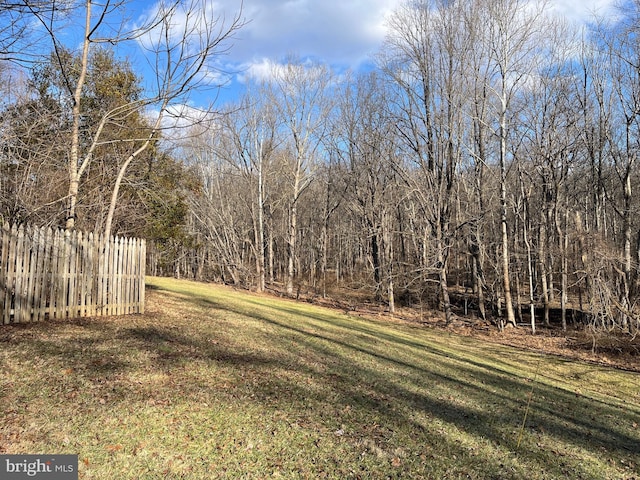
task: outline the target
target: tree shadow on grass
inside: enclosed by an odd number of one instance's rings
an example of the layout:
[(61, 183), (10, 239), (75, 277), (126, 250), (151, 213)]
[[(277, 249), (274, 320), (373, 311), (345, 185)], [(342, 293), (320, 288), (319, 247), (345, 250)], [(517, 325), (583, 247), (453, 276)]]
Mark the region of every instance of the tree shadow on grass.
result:
[[(595, 457), (607, 457), (617, 462), (640, 456), (640, 437), (628, 427), (637, 419), (637, 410), (625, 409), (579, 395), (574, 392), (518, 376), (508, 369), (486, 364), (474, 357), (400, 333), (396, 335), (377, 325), (290, 306), (264, 306), (252, 301), (230, 306), (199, 295), (186, 300), (206, 312), (224, 310), (247, 316), (269, 327), (269, 345), (260, 350), (214, 339), (215, 331), (200, 337), (182, 332), (179, 326), (143, 323), (116, 327), (107, 320), (93, 320), (75, 324), (85, 335), (63, 339), (25, 338), (31, 352), (59, 363), (60, 368), (74, 368), (83, 376), (113, 378), (139, 367), (131, 352), (151, 358), (153, 369), (170, 371), (200, 362), (225, 366), (227, 370), (243, 372), (245, 384), (238, 385), (234, 393), (263, 407), (266, 415), (283, 410), (308, 421), (315, 428), (340, 429), (344, 422), (354, 431), (344, 434), (344, 441), (353, 442), (354, 448), (371, 447), (372, 443), (391, 452), (404, 435), (425, 438), (425, 443), (458, 458), (469, 457), (469, 451), (445, 429), (448, 424), (483, 441), (553, 478), (595, 478), (589, 470), (570, 456), (564, 456), (555, 446), (536, 445), (538, 439), (549, 435), (569, 449), (573, 446), (587, 450)], [(479, 454), (469, 463), (484, 471), (503, 472), (500, 478), (527, 478), (523, 472), (505, 471), (505, 466), (496, 457)], [(532, 398), (523, 447), (517, 449), (517, 437), (530, 391)], [(210, 386), (195, 383), (180, 386), (182, 396), (210, 394)], [(441, 458), (421, 460), (425, 475), (430, 471), (429, 462), (447, 462)], [(376, 417), (383, 431), (376, 434), (368, 424)], [(283, 319), (283, 314), (300, 316), (300, 323)], [(115, 339), (122, 350), (109, 349)]]
[[(287, 367), (297, 374), (314, 375), (340, 397), (340, 402), (365, 411), (374, 411), (397, 429), (411, 424), (419, 431), (430, 429), (418, 417), (435, 419), (453, 425), (460, 430), (504, 448), (557, 478), (566, 476), (569, 463), (576, 478), (592, 478), (590, 473), (577, 463), (560, 459), (557, 445), (546, 446), (535, 442), (544, 435), (557, 439), (564, 448), (576, 447), (590, 451), (595, 458), (605, 455), (615, 461), (640, 456), (640, 438), (628, 427), (637, 420), (634, 408), (624, 409), (541, 382), (531, 383), (531, 379), (515, 374), (513, 364), (501, 368), (499, 361), (488, 364), (453, 349), (409, 338), (406, 333), (395, 335), (362, 319), (349, 319), (314, 311), (295, 305), (270, 303), (266, 305), (255, 299), (249, 299), (233, 306), (221, 305), (205, 296), (196, 296), (189, 301), (204, 309), (222, 308), (274, 326), (274, 344), (285, 338), (304, 357), (312, 354), (324, 363), (324, 371), (309, 371), (303, 359)], [(256, 400), (272, 406), (282, 402), (296, 404), (296, 408), (303, 409), (314, 401), (309, 397), (316, 394), (282, 375), (268, 377), (271, 369), (284, 369), (278, 358), (265, 359), (263, 354), (249, 357), (208, 353), (209, 358), (239, 366), (250, 364), (261, 369), (266, 376), (254, 384)], [(529, 394), (532, 395), (522, 448), (517, 448), (518, 431), (524, 416)], [(408, 372), (411, 388), (383, 372), (387, 367)], [(373, 368), (352, 362), (354, 357), (367, 358), (377, 366)], [(281, 319), (285, 316), (294, 315), (307, 319), (299, 324)], [(456, 392), (466, 400), (461, 404), (442, 392)], [(428, 356), (427, 366), (423, 360), (420, 366), (410, 360)], [(441, 394), (432, 394), (429, 390), (440, 390)]]
[[(532, 399), (530, 423), (539, 429), (582, 447), (587, 447), (597, 454), (603, 451), (618, 452), (622, 455), (640, 455), (640, 435), (634, 436), (612, 428), (606, 419), (617, 418), (618, 425), (631, 425), (638, 422), (639, 409), (631, 405), (621, 408), (598, 399), (587, 397), (576, 392), (539, 382), (531, 385), (531, 379), (514, 373), (512, 369), (503, 368), (498, 365), (483, 363), (472, 356), (455, 353), (449, 348), (439, 348), (433, 344), (407, 338), (406, 334), (398, 335), (389, 334), (387, 329), (375, 328), (367, 321), (359, 318), (355, 321), (335, 315), (316, 312), (310, 313), (309, 307), (286, 303), (280, 304), (270, 302), (267, 306), (259, 300), (248, 298), (242, 302), (255, 308), (235, 309), (236, 313), (249, 316), (304, 337), (318, 339), (333, 345), (377, 358), (378, 360), (416, 371), (419, 377), (425, 375), (439, 382), (444, 382), (478, 392), (477, 397), (486, 394), (496, 400), (495, 404), (513, 404), (505, 408), (520, 412), (531, 391)], [(395, 346), (409, 347), (420, 355), (428, 354), (431, 366), (441, 363), (446, 366), (454, 360), (461, 375), (454, 378), (437, 374), (433, 368), (425, 369), (401, 360), (389, 354), (383, 354), (363, 345), (362, 341), (348, 343), (343, 339), (352, 338), (355, 330), (372, 342), (390, 346), (389, 352), (393, 352)], [(278, 319), (277, 312), (300, 316), (315, 321), (311, 327), (294, 326)], [(202, 307), (220, 306), (208, 298), (195, 296), (194, 301)], [(314, 345), (328, 358), (335, 357), (335, 349)], [(256, 308), (262, 311), (272, 310), (277, 314), (271, 316), (256, 312)], [(461, 381), (459, 377), (476, 379), (473, 384)], [(348, 371), (353, 374), (353, 365), (349, 365)], [(458, 414), (451, 418), (461, 418)], [(310, 344), (303, 348), (312, 348)], [(487, 432), (477, 431), (483, 435)]]
[[(538, 438), (542, 434), (554, 437), (565, 445), (589, 450), (597, 458), (604, 455), (618, 461), (640, 456), (640, 437), (632, 427), (638, 420), (638, 410), (631, 406), (626, 409), (561, 388), (515, 375), (512, 371), (452, 353), (451, 349), (440, 349), (431, 344), (409, 340), (403, 335), (394, 336), (375, 328), (367, 328), (361, 318), (351, 324), (346, 320), (293, 307), (276, 307), (269, 304), (270, 309), (309, 318), (314, 321), (313, 325), (294, 325), (254, 311), (251, 315), (297, 336), (301, 351), (314, 350), (318, 355), (334, 359), (334, 368), (339, 372), (326, 378), (335, 390), (341, 392), (346, 402), (377, 410), (386, 418), (397, 416), (397, 410), (388, 405), (403, 404), (408, 407), (407, 414), (412, 410), (454, 425), (459, 429), (502, 446), (537, 464), (545, 471), (561, 477), (568, 474), (556, 446), (533, 448), (539, 451), (526, 451), (517, 448), (517, 434), (524, 416), (529, 394), (532, 398), (525, 431), (525, 436)], [(457, 391), (479, 408), (468, 408), (445, 398), (419, 392), (429, 392), (431, 385), (448, 385), (445, 390)], [(381, 372), (386, 365), (413, 372), (411, 390)], [(407, 348), (428, 356), (429, 368), (420, 367), (400, 359), (394, 352)], [(363, 357), (371, 357), (382, 368), (374, 369), (354, 365), (346, 353), (336, 367), (335, 358), (348, 350)], [(578, 478), (591, 478), (588, 471), (580, 472), (581, 466), (577, 463), (571, 467)], [(351, 342), (353, 330), (368, 338), (368, 344), (357, 338)], [(456, 376), (439, 373), (450, 370), (454, 361)], [(375, 397), (363, 395), (364, 390), (374, 393)], [(388, 399), (382, 403), (374, 397)]]

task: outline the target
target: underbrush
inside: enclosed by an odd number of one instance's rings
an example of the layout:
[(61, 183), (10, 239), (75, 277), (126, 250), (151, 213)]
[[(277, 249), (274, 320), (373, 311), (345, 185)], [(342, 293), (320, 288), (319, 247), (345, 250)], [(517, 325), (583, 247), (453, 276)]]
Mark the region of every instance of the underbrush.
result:
[[(369, 287), (364, 282), (338, 286), (333, 284), (326, 290), (326, 296), (322, 297), (314, 287), (304, 285), (297, 290), (296, 300), (330, 307), (355, 315), (371, 315), (391, 321), (405, 321), (425, 326), (444, 329), (463, 335), (476, 337), (533, 351), (542, 351), (571, 358), (609, 365), (640, 372), (640, 335), (617, 328), (596, 328), (587, 321), (587, 315), (578, 308), (567, 307), (567, 330), (562, 330), (560, 304), (550, 307), (548, 326), (543, 323), (544, 309), (538, 306), (535, 310), (536, 320), (536, 333), (532, 335), (529, 308), (522, 305), (522, 319), (515, 330), (499, 331), (497, 314), (488, 303), (486, 309), (488, 317), (485, 321), (478, 317), (477, 307), (472, 296), (460, 288), (452, 288), (450, 294), (455, 318), (451, 325), (445, 325), (444, 315), (438, 308), (437, 298), (422, 297), (414, 292), (396, 295), (396, 299), (404, 297), (404, 302), (398, 301), (394, 313), (390, 314), (387, 305), (380, 299), (376, 301)], [(286, 298), (283, 288), (271, 285), (270, 294)], [(575, 306), (580, 303), (574, 299)]]
[(631, 335), (625, 332), (613, 331), (604, 332), (587, 329), (583, 329), (576, 332), (574, 337), (571, 340), (571, 345), (577, 349), (589, 350), (595, 354), (606, 354), (610, 356), (621, 357), (628, 356), (637, 358), (640, 362), (640, 335)]

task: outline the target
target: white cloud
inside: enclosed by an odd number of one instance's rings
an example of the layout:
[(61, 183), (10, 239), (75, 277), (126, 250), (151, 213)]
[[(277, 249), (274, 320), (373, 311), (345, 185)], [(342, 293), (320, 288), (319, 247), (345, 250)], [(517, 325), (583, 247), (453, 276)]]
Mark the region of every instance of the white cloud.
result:
[(618, 0), (552, 0), (550, 3), (552, 10), (571, 21), (577, 23), (583, 23), (593, 21), (595, 17), (606, 16), (611, 15)]
[[(149, 7), (138, 19), (134, 24), (133, 28), (150, 28), (145, 34), (137, 39), (145, 48), (153, 49), (159, 43), (167, 43), (172, 44), (181, 43), (193, 33), (198, 32), (204, 32), (211, 27), (211, 22), (224, 15), (214, 0), (191, 0), (193, 1), (177, 4), (168, 3), (161, 1)], [(168, 40), (163, 37), (168, 34)]]
[(269, 79), (272, 75), (275, 62), (269, 58), (263, 57), (263, 58), (255, 60), (246, 64), (242, 68), (242, 73), (237, 76), (237, 79), (242, 83), (246, 83), (249, 78), (255, 79), (261, 81)]
[[(368, 59), (370, 54), (376, 51), (385, 35), (385, 18), (388, 13), (400, 4), (399, 0), (245, 0), (243, 14), (249, 22), (238, 34), (231, 54), (243, 64), (256, 63), (260, 64), (266, 58), (278, 61), (290, 53), (304, 57), (312, 57), (320, 61), (336, 65), (357, 66)], [(220, 5), (225, 11), (231, 12), (239, 4), (234, 0), (221, 0)]]
[[(273, 71), (273, 65), (281, 62), (290, 54), (302, 59), (309, 58), (342, 69), (356, 69), (369, 61), (381, 46), (386, 34), (386, 21), (389, 14), (402, 4), (405, 0), (242, 0), (196, 0), (205, 4), (228, 22), (236, 16), (241, 4), (243, 9), (242, 16), (247, 22), (224, 47), (230, 47), (225, 55), (219, 58), (216, 68), (229, 72), (238, 72), (234, 80), (244, 83), (248, 77), (267, 78)], [(549, 0), (549, 7), (555, 12), (578, 24), (593, 20), (593, 14), (606, 15), (613, 11), (614, 0)], [(194, 24), (184, 18), (186, 28)]]
[[(288, 54), (298, 55), (302, 58), (309, 57), (336, 66), (356, 68), (365, 62), (379, 49), (386, 34), (386, 20), (389, 14), (401, 4), (404, 0), (244, 0), (244, 16), (249, 22), (238, 34), (229, 56), (239, 65), (244, 65), (249, 74), (261, 76), (269, 70), (269, 62), (279, 62)], [(552, 10), (574, 22), (583, 23), (592, 19), (594, 14), (604, 15), (610, 12), (616, 0), (550, 0), (549, 5)], [(230, 15), (238, 8), (238, 0), (219, 0), (217, 6)]]
[(326, 72), (324, 63), (316, 63), (310, 59), (300, 59), (293, 57), (293, 63), (286, 63), (287, 59), (282, 62), (267, 58), (263, 58), (257, 61), (254, 61), (244, 66), (241, 74), (237, 75), (237, 80), (242, 83), (246, 83), (251, 79), (258, 81), (258, 82), (271, 80), (275, 78), (286, 78), (290, 69), (299, 70), (300, 74), (304, 71), (308, 75), (314, 75), (323, 76)]
[[(176, 104), (168, 107), (163, 113), (160, 128), (163, 140), (167, 142), (175, 141), (190, 135), (194, 129), (197, 130), (199, 125), (211, 125), (216, 122), (217, 117), (216, 113), (208, 110), (184, 104)], [(156, 121), (160, 112), (158, 109), (149, 109), (144, 113), (151, 124)]]
[[(205, 28), (198, 24), (204, 18), (218, 17), (229, 22), (237, 15), (242, 4), (242, 17), (248, 22), (236, 34), (229, 45), (228, 55), (223, 60), (230, 65), (254, 66), (258, 70), (265, 65), (265, 59), (280, 61), (290, 53), (303, 58), (310, 57), (322, 62), (345, 67), (357, 67), (368, 60), (379, 48), (386, 34), (386, 18), (405, 0), (242, 0), (195, 0), (198, 5), (207, 11), (207, 15), (188, 16), (184, 10), (178, 9), (173, 17), (174, 33), (180, 39), (185, 30)], [(549, 8), (575, 22), (584, 22), (593, 18), (593, 14), (605, 15), (611, 12), (617, 0), (548, 0)], [(158, 3), (146, 10), (148, 18), (158, 11)], [(150, 37), (140, 41), (148, 46), (154, 39)]]

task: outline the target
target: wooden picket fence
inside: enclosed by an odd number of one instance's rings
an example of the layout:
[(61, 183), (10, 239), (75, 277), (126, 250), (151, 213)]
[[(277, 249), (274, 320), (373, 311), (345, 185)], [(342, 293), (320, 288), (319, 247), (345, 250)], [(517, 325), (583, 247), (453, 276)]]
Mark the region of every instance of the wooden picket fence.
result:
[(15, 227), (5, 224), (0, 231), (0, 324), (40, 321), (46, 318), (69, 318), (144, 313), (146, 249), (145, 240), (113, 236), (106, 239), (101, 235), (88, 234), (78, 231), (56, 230), (26, 226)]

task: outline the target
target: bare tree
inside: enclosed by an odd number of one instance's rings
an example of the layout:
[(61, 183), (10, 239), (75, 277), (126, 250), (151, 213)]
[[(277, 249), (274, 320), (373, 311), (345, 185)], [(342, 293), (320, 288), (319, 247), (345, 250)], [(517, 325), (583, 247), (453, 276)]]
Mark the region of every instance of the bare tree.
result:
[(469, 80), (468, 85), (469, 99), (466, 144), (469, 155), (469, 163), (466, 168), (469, 185), (467, 212), (470, 229), (468, 244), (468, 250), (471, 256), (471, 277), (472, 289), (477, 296), (478, 314), (483, 320), (487, 320), (485, 291), (487, 284), (485, 273), (488, 244), (486, 233), (490, 228), (492, 218), (490, 200), (493, 189), (490, 165), (493, 154), (492, 143), (493, 135), (490, 121), (491, 101), (488, 90), (491, 74), (491, 65), (486, 60), (485, 52), (482, 46), (486, 22), (483, 17), (483, 9), (474, 2), (462, 10), (465, 24), (475, 47), (469, 50), (467, 67)]
[(271, 100), (282, 123), (283, 135), (283, 148), (290, 158), (290, 189), (287, 249), (288, 255), (286, 287), (287, 294), (293, 294), (297, 250), (296, 245), (298, 233), (298, 202), (312, 179), (310, 175), (314, 162), (319, 154), (322, 146), (322, 140), (327, 130), (329, 117), (332, 106), (329, 94), (333, 75), (325, 65), (309, 64), (292, 59), (283, 65), (272, 65), (270, 82)]
[(178, 154), (184, 157), (201, 183), (201, 190), (192, 193), (188, 198), (194, 233), (202, 239), (204, 246), (199, 263), (206, 264), (210, 276), (219, 281), (230, 282), (236, 285), (243, 283), (247, 275), (242, 255), (244, 239), (250, 232), (251, 224), (244, 208), (245, 198), (243, 192), (250, 188), (249, 178), (239, 175), (239, 168), (232, 160), (235, 148), (222, 122), (218, 120), (207, 127), (198, 125), (197, 132), (182, 140)]
[(633, 315), (632, 296), (637, 288), (635, 284), (638, 274), (638, 266), (633, 263), (638, 254), (633, 252), (633, 217), (637, 212), (637, 207), (634, 208), (632, 180), (637, 163), (638, 152), (640, 151), (640, 44), (638, 40), (638, 21), (640, 17), (640, 1), (634, 0), (621, 9), (622, 19), (603, 32), (600, 41), (608, 61), (608, 74), (615, 103), (614, 117), (609, 134), (612, 141), (612, 157), (615, 176), (619, 183), (621, 202), (610, 202), (622, 223), (622, 242), (623, 270), (619, 306), (622, 328), (629, 329), (631, 319), (635, 329), (640, 328), (640, 323)]
[(66, 2), (57, 2), (53, 0), (23, 0), (19, 1), (7, 0), (0, 0), (0, 64), (9, 62), (19, 65), (24, 65), (39, 60), (39, 52), (36, 46), (42, 39), (43, 32), (31, 24), (34, 15), (49, 18), (55, 16), (60, 18), (70, 15), (70, 5)]
[(407, 3), (399, 9), (390, 21), (391, 33), (386, 43), (387, 51), (381, 58), (381, 66), (395, 85), (397, 93), (394, 107), (396, 131), (406, 163), (398, 168), (421, 208), (427, 215), (429, 234), (433, 243), (431, 259), (424, 267), (437, 273), (440, 294), (447, 324), (452, 321), (452, 310), (448, 282), (448, 261), (455, 227), (452, 223), (454, 219), (456, 176), (463, 149), (463, 106), (465, 102), (465, 75), (466, 55), (470, 48), (469, 37), (463, 21), (463, 3), (419, 1)]
[(32, 98), (27, 88), (18, 86), (22, 82), (13, 80), (15, 75), (19, 77), (19, 71), (10, 71), (5, 78), (11, 81), (6, 84), (12, 86), (6, 94), (0, 113), (0, 220), (18, 223), (32, 222), (41, 225), (54, 225), (60, 220), (57, 207), (58, 199), (64, 196), (64, 173), (62, 159), (64, 155), (64, 139), (59, 128), (61, 123), (55, 103)]
[[(125, 3), (120, 1), (97, 2), (92, 0), (71, 4), (74, 17), (83, 17), (79, 64), (70, 66), (63, 60), (63, 52), (60, 12), (56, 9), (41, 10), (29, 9), (48, 34), (64, 78), (70, 106), (71, 126), (68, 166), (69, 183), (66, 228), (71, 229), (75, 227), (78, 194), (81, 180), (99, 146), (123, 140), (105, 137), (106, 125), (120, 122), (132, 115), (155, 109), (156, 114), (145, 134), (137, 138), (124, 140), (130, 144), (130, 152), (120, 166), (112, 191), (112, 195), (104, 229), (106, 236), (110, 234), (120, 186), (130, 164), (157, 139), (164, 125), (163, 120), (172, 112), (180, 111), (175, 106), (187, 104), (190, 94), (199, 88), (210, 86), (208, 70), (214, 67), (213, 59), (227, 50), (229, 41), (243, 23), (239, 13), (227, 23), (214, 9), (208, 0), (179, 0), (172, 3), (160, 3), (150, 17), (140, 25), (129, 30), (122, 15)], [(114, 44), (137, 42), (148, 52), (149, 63), (155, 76), (153, 84), (142, 98), (112, 107), (91, 130), (92, 135), (88, 142), (80, 142), (83, 111), (82, 101), (91, 51), (98, 44)]]
[(387, 110), (388, 93), (384, 82), (376, 72), (359, 77), (354, 83), (347, 86), (340, 99), (333, 140), (334, 146), (348, 174), (348, 188), (345, 193), (349, 209), (363, 226), (362, 238), (371, 260), (375, 299), (380, 300), (386, 295), (390, 311), (394, 312), (394, 282), (393, 261), (395, 246), (393, 241), (394, 233), (393, 213), (400, 196), (395, 154), (395, 137), (391, 133), (393, 128), (392, 119)]
[(544, 50), (544, 33), (548, 20), (544, 15), (545, 3), (541, 2), (532, 3), (522, 0), (485, 0), (480, 3), (481, 20), (486, 27), (484, 42), (479, 45), (484, 49), (489, 68), (489, 82), (485, 91), (494, 99), (492, 116), (496, 126), (494, 131), (499, 144), (498, 157), (500, 184), (501, 264), (503, 292), (507, 316), (506, 323), (515, 326), (515, 317), (511, 292), (509, 242), (508, 233), (507, 172), (510, 161), (509, 154), (510, 116), (514, 100), (527, 81), (530, 75), (535, 73), (537, 67), (536, 54)]
[(253, 249), (255, 256), (256, 287), (258, 291), (264, 290), (266, 285), (265, 224), (265, 210), (268, 193), (267, 178), (272, 157), (278, 145), (277, 124), (272, 105), (268, 102), (265, 89), (262, 85), (254, 91), (248, 91), (237, 107), (231, 107), (231, 111), (224, 115), (223, 120), (224, 130), (222, 134), (228, 139), (226, 152), (221, 152), (240, 173), (250, 187), (250, 193), (247, 197), (253, 226)]
[[(583, 157), (579, 153), (580, 124), (577, 105), (579, 96), (576, 81), (576, 72), (571, 62), (567, 62), (578, 41), (569, 25), (556, 21), (548, 23), (547, 30), (550, 37), (554, 39), (554, 48), (539, 62), (538, 73), (528, 81), (527, 91), (523, 96), (521, 119), (524, 138), (521, 144), (518, 165), (521, 197), (528, 205), (535, 190), (540, 214), (535, 216), (538, 233), (538, 263), (540, 271), (542, 296), (544, 307), (544, 324), (549, 326), (549, 316), (553, 287), (551, 272), (553, 271), (552, 258), (559, 260), (561, 283), (561, 306), (563, 327), (566, 328), (566, 318), (569, 284), (569, 255), (568, 246), (570, 231), (569, 218), (575, 217), (571, 212), (575, 202), (569, 188), (573, 182), (569, 172), (575, 170)], [(533, 273), (530, 238), (534, 237), (527, 230), (527, 226), (523, 224), (523, 238), (526, 234), (529, 279), (531, 286)], [(522, 221), (534, 220), (529, 208), (522, 212)], [(531, 193), (525, 194), (524, 181), (530, 184)], [(535, 330), (535, 325), (533, 317), (532, 325)], [(556, 250), (552, 251), (555, 243)]]

